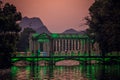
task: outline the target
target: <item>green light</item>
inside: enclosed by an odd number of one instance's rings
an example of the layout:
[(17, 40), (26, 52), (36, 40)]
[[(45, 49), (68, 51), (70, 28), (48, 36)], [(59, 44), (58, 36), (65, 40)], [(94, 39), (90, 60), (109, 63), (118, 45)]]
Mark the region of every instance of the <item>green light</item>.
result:
[(37, 33), (33, 34), (32, 33), (33, 38), (35, 38), (40, 35)]
[(18, 58), (12, 58), (12, 62), (19, 60)]
[(67, 33), (66, 38), (69, 38), (72, 37), (68, 34)]
[(14, 75), (15, 77), (18, 71), (19, 71), (18, 67), (14, 66), (11, 67), (12, 79), (14, 79)]
[(59, 36), (60, 38), (64, 38), (64, 34), (60, 34)]
[(60, 36), (56, 33), (53, 33), (51, 34), (52, 38), (58, 38)]
[(38, 42), (49, 42), (49, 39), (38, 39)]
[(75, 36), (73, 33), (72, 38), (76, 38), (76, 34)]
[(49, 35), (45, 33), (41, 34), (39, 36), (40, 39), (48, 39), (49, 37)]
[(32, 61), (34, 59), (30, 58), (26, 58), (27, 61)]

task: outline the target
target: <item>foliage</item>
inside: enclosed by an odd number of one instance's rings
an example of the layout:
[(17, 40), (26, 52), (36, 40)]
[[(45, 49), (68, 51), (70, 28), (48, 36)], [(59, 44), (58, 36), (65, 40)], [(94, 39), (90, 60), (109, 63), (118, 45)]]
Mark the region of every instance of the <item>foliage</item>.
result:
[(10, 3), (6, 3), (3, 8), (0, 8), (0, 49), (1, 53), (8, 53), (16, 51), (15, 50), (16, 42), (18, 39), (18, 33), (21, 29), (17, 23), (15, 23), (21, 19), (21, 13), (16, 11), (16, 7), (13, 5), (8, 4)]
[(89, 36), (99, 43), (99, 46), (101, 50), (103, 55), (106, 53), (114, 51), (118, 51), (119, 53), (120, 49), (120, 41), (119, 43), (120, 39), (120, 20), (119, 22), (120, 18), (120, 12), (119, 7), (120, 9), (120, 5), (119, 1), (115, 0), (95, 0), (95, 1), (91, 7), (89, 9), (90, 13), (90, 17), (88, 17), (86, 18), (88, 22), (88, 25), (91, 27), (87, 30), (89, 35)]
[(29, 45), (29, 37), (30, 33), (35, 33), (35, 31), (31, 28), (26, 28), (22, 31), (24, 32), (21, 32), (20, 39), (18, 43), (17, 44), (17, 51), (19, 51), (22, 52), (20, 51), (25, 52), (27, 49), (28, 51)]
[[(16, 44), (19, 37), (18, 35), (20, 30), (21, 30), (21, 29), (17, 23), (20, 19), (21, 21), (21, 13), (19, 12), (17, 12), (16, 7), (13, 5), (8, 3), (7, 2), (4, 6), (1, 1), (0, 8), (0, 64), (3, 60), (1, 59), (6, 59), (7, 64), (9, 61), (7, 61), (9, 59), (10, 59), (11, 54), (9, 54), (15, 52), (16, 48)], [(5, 64), (4, 61), (3, 63)]]

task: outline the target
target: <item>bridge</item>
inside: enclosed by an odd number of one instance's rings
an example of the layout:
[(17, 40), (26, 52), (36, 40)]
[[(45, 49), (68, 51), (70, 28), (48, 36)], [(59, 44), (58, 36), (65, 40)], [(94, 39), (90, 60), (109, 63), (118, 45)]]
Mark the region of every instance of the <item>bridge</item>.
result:
[(52, 63), (53, 64), (60, 61), (65, 60), (72, 60), (79, 61), (79, 62), (84, 64), (85, 63), (91, 63), (91, 61), (95, 61), (97, 63), (104, 63), (105, 61), (105, 63), (109, 62), (113, 60), (117, 62), (120, 62), (120, 56), (103, 56), (105, 57), (99, 56), (14, 56), (16, 57), (12, 57), (12, 61), (11, 59), (12, 63), (19, 61), (26, 61), (31, 62), (35, 61), (33, 62), (43, 61), (47, 61), (48, 63)]

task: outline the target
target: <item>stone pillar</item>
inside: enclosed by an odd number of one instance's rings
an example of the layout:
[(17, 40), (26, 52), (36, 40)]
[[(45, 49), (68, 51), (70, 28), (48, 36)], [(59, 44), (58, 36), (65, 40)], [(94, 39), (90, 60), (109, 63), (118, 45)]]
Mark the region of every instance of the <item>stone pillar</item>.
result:
[(58, 43), (59, 41), (58, 48), (59, 46), (59, 51), (61, 51), (61, 42), (59, 38)]
[(70, 40), (68, 38), (68, 51), (70, 51)]
[(83, 52), (83, 39), (80, 40), (81, 44), (81, 50), (80, 48), (82, 54)]
[(85, 50), (85, 40), (83, 38), (83, 54)]
[[(51, 48), (50, 44), (50, 40), (48, 43), (48, 54), (49, 56), (51, 51), (52, 55), (54, 53), (53, 48), (50, 52), (50, 46)], [(52, 44), (52, 46), (53, 46), (53, 45)]]
[(55, 40), (55, 46), (56, 52), (58, 50), (57, 45), (57, 40)]
[(55, 50), (55, 41), (53, 39), (53, 53)]
[(66, 52), (68, 49), (68, 40), (66, 38)]
[(65, 51), (65, 39), (63, 39), (63, 51)]
[(80, 50), (80, 42), (81, 41), (77, 40), (77, 50)]
[(57, 51), (59, 51), (59, 38), (57, 41)]
[(79, 43), (79, 50), (81, 50), (81, 44), (82, 46), (81, 40), (80, 38)]
[(76, 38), (74, 41), (74, 49), (76, 52)]
[(72, 44), (73, 48), (73, 52), (74, 50), (74, 39), (72, 40), (73, 46)]
[(89, 45), (88, 40), (87, 38), (86, 40), (86, 49), (87, 51), (85, 52), (89, 53), (89, 48), (88, 50), (89, 46), (88, 43)]
[(84, 39), (84, 53), (86, 53), (86, 39)]
[(66, 39), (64, 39), (64, 47), (65, 45), (64, 50), (65, 52), (66, 48)]
[(63, 38), (61, 41), (61, 51), (63, 51), (63, 45), (64, 47)]
[(73, 39), (71, 39), (71, 51), (73, 51)]
[(71, 50), (71, 45), (72, 47), (71, 42), (71, 38), (70, 41), (70, 52)]

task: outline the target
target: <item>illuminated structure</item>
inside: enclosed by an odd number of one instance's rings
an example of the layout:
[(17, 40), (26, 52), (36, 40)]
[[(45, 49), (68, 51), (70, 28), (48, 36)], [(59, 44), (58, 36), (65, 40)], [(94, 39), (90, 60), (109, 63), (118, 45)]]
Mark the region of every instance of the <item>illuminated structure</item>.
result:
[(34, 33), (35, 34), (31, 34), (29, 38), (29, 48), (30, 52), (34, 53), (38, 53), (38, 51), (47, 53), (47, 55), (58, 54), (69, 54), (73, 53), (77, 55), (78, 53), (85, 54), (90, 54), (92, 49), (92, 43), (90, 41), (89, 37), (87, 35), (83, 34), (66, 34), (60, 33), (62, 34), (53, 33), (49, 34), (45, 33), (40, 34)]
[(18, 53), (18, 55), (12, 57), (12, 63), (22, 60), (33, 62), (36, 61), (34, 62), (42, 61), (46, 61), (51, 64), (54, 64), (59, 61), (64, 60), (76, 60), (81, 62), (79, 63), (84, 63), (89, 62), (87, 63), (94, 61), (94, 60), (98, 63), (102, 63), (110, 61), (115, 59), (120, 58), (117, 54), (117, 56), (112, 56), (110, 53), (108, 56), (104, 56), (104, 57), (100, 54), (99, 45), (99, 44), (95, 42), (93, 45), (93, 40), (90, 40), (88, 36), (85, 34), (65, 34), (49, 33), (51, 34), (44, 33), (40, 34), (34, 33), (32, 34), (30, 34), (29, 41), (29, 54), (26, 54), (22, 55)]

